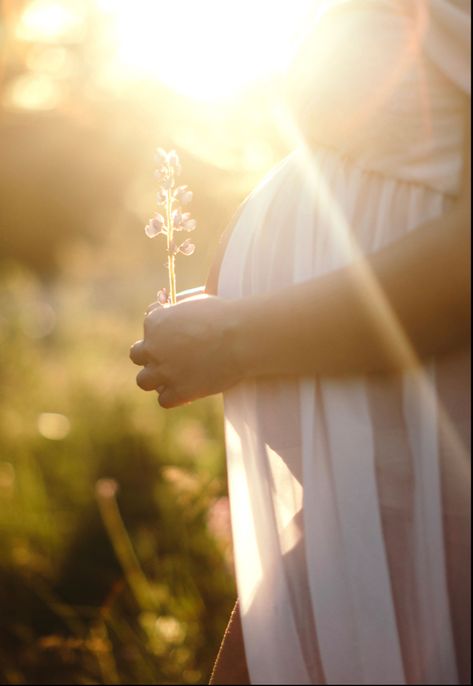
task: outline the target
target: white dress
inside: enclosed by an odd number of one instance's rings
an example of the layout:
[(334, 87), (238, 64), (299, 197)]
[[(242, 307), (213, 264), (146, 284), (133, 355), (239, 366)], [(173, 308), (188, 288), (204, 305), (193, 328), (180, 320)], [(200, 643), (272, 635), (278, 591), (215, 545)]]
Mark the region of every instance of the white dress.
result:
[[(452, 684), (464, 681), (469, 648), (467, 629), (469, 562), (469, 352), (461, 351), (424, 363), (417, 372), (389, 376), (283, 379), (242, 383), (225, 393), (226, 442), (237, 578), (248, 669), (253, 684)], [(221, 266), (218, 294), (231, 298), (270, 291), (323, 274), (349, 263), (361, 251), (369, 254), (446, 211), (459, 192), (462, 168), (463, 116), (469, 99), (470, 2), (456, 0), (331, 0), (317, 17), (298, 75), (297, 122), (286, 120), (288, 135), (307, 142), (277, 166), (247, 200), (235, 224)], [(370, 275), (361, 275), (359, 285), (379, 315), (381, 329), (400, 350), (406, 340)]]

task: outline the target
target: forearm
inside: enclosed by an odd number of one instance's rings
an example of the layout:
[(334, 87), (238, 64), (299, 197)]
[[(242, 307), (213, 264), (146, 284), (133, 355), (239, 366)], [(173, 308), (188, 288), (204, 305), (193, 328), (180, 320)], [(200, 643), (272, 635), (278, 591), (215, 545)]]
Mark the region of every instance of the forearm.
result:
[(331, 375), (394, 371), (411, 366), (422, 358), (446, 351), (468, 340), (470, 319), (469, 292), (470, 264), (469, 256), (470, 208), (464, 203), (449, 213), (418, 228), (396, 243), (369, 257), (356, 259), (350, 266), (316, 279), (267, 295), (250, 297), (234, 303), (234, 324), (232, 333), (235, 355), (243, 376), (319, 374)]

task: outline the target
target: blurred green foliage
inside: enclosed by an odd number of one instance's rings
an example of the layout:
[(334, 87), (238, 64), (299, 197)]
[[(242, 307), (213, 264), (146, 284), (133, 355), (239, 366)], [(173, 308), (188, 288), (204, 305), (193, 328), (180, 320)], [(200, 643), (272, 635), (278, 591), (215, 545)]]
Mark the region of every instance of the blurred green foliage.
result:
[[(91, 270), (88, 289), (73, 279), (45, 287), (26, 270), (11, 267), (2, 273), (0, 292), (1, 313), (0, 488), (0, 682), (5, 683), (200, 683), (206, 682), (235, 594), (230, 562), (225, 556), (226, 521), (221, 532), (209, 525), (209, 511), (226, 494), (220, 401), (213, 398), (167, 413), (159, 408), (151, 394), (143, 394), (134, 385), (134, 372), (125, 355), (131, 332), (126, 312), (116, 311), (98, 298), (90, 303)], [(139, 570), (138, 588), (119, 553), (121, 532), (106, 527), (100, 502), (115, 506)], [(117, 483), (117, 494), (106, 492), (109, 484)]]

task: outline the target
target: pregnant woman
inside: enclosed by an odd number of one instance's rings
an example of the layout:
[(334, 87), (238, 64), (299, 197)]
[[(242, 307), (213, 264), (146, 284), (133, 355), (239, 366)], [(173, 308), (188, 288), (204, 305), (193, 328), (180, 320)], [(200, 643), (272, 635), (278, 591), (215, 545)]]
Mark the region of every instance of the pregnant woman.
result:
[(219, 267), (213, 296), (168, 307), (152, 306), (146, 318), (144, 339), (131, 348), (132, 361), (143, 366), (137, 381), (144, 390), (157, 390), (162, 407), (172, 407), (213, 393), (224, 392), (228, 471), (240, 611), (221, 651), (220, 665), (236, 664), (240, 616), (244, 649), (235, 674), (217, 667), (215, 682), (240, 683), (246, 677), (253, 684), (469, 684), (469, 518), (470, 470), (469, 453), (470, 47), (470, 3), (462, 0), (333, 0), (321, 4), (293, 73), (289, 113), (280, 117), (296, 147), (246, 200), (233, 226)]

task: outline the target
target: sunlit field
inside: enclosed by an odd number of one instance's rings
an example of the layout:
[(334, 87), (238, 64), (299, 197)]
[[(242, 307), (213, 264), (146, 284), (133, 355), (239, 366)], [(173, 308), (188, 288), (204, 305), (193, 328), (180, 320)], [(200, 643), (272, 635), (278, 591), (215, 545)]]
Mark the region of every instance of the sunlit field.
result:
[(294, 51), (307, 2), (286, 3), (229, 1), (0, 0), (0, 682), (10, 684), (206, 683), (235, 595), (226, 485), (221, 398), (211, 398), (168, 413), (158, 407), (155, 394), (139, 391), (127, 349), (140, 336), (144, 310), (167, 280), (164, 254), (157, 242), (149, 242), (142, 229), (155, 210), (155, 147), (178, 150), (182, 164), (182, 182), (192, 187), (196, 251), (192, 258), (177, 259), (177, 289), (182, 290), (204, 284), (219, 238), (247, 191), (288, 149), (272, 115), (277, 100), (278, 84)]

